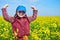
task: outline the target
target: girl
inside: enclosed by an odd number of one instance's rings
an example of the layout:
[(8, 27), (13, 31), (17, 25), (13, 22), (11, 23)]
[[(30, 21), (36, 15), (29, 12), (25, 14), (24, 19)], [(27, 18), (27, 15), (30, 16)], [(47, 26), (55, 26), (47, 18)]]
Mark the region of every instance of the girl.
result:
[[(28, 40), (28, 36), (30, 35), (30, 25), (29, 25), (31, 21), (35, 20), (37, 16), (37, 12), (38, 12), (36, 8), (32, 6), (31, 8), (33, 9), (33, 16), (27, 17), (26, 12), (26, 8), (25, 7), (21, 5), (17, 7), (15, 16), (13, 17), (9, 16), (6, 10), (8, 6), (8, 4), (4, 5), (4, 7), (2, 9), (3, 18), (12, 24), (12, 32), (14, 36), (15, 34), (17, 38), (14, 39), (17, 40)], [(13, 11), (13, 10), (12, 9), (12, 11)]]

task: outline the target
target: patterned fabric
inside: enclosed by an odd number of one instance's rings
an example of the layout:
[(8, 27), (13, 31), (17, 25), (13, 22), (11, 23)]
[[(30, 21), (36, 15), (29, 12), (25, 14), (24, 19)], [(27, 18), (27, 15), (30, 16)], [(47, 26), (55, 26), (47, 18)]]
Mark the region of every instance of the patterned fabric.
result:
[[(14, 22), (12, 24), (12, 28), (13, 32), (16, 31), (17, 32), (17, 36), (20, 37), (25, 36), (23, 35), (27, 35), (27, 37), (30, 33), (29, 29), (30, 31), (30, 25), (28, 24), (30, 24), (28, 19), (26, 18), (28, 17), (21, 18), (17, 18), (17, 16), (14, 20)], [(18, 32), (17, 30), (18, 28)]]

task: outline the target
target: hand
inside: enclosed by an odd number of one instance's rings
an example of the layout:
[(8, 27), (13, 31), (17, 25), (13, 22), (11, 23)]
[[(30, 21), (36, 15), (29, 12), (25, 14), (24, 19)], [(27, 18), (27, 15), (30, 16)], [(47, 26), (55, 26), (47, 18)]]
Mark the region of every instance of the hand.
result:
[(36, 6), (32, 6), (30, 7), (34, 10), (38, 10), (34, 7)]
[(6, 4), (2, 7), (5, 8), (9, 7), (8, 6), (8, 4)]

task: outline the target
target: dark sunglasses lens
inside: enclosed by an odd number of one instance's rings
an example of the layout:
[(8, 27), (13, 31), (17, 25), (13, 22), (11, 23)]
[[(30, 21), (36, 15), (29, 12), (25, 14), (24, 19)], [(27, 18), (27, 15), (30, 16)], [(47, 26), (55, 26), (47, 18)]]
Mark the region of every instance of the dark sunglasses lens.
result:
[(19, 11), (19, 13), (24, 13), (22, 14), (26, 13), (23, 11)]
[(23, 13), (25, 13), (24, 10)]

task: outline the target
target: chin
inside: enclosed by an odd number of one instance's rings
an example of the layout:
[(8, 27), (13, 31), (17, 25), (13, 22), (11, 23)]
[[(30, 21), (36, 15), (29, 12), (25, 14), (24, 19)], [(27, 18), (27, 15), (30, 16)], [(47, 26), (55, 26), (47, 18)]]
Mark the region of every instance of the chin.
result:
[(25, 17), (23, 16), (18, 16), (21, 17)]

